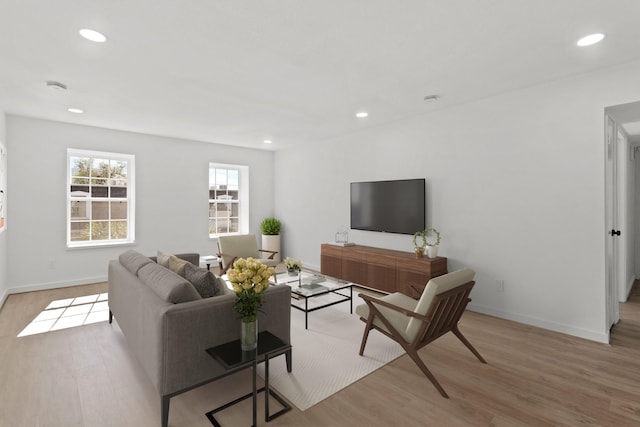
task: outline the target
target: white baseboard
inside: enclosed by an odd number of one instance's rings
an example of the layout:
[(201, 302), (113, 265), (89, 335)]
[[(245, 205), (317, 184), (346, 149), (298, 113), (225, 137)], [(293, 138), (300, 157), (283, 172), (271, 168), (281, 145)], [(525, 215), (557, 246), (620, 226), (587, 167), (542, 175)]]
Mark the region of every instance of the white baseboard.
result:
[(632, 288), (634, 284), (637, 279), (634, 277), (632, 277), (630, 281), (627, 285), (625, 295), (625, 300), (620, 302), (626, 302), (628, 299), (632, 290)]
[(0, 294), (0, 310), (1, 310), (9, 294), (9, 291), (7, 290), (5, 290), (1, 296)]
[(95, 277), (89, 277), (64, 281), (58, 282), (53, 282), (34, 284), (13, 287), (8, 289), (5, 297), (11, 294), (35, 291), (45, 290), (75, 286), (95, 283), (106, 282), (107, 280), (107, 276), (97, 276)]
[(304, 267), (309, 269), (312, 270), (319, 272), (321, 270), (320, 267), (321, 266), (309, 264), (302, 263)]
[(567, 325), (557, 323), (518, 314), (500, 311), (492, 308), (476, 304), (470, 303), (467, 308), (472, 311), (497, 317), (557, 332), (597, 342), (609, 344), (609, 334), (595, 331), (578, 328)]

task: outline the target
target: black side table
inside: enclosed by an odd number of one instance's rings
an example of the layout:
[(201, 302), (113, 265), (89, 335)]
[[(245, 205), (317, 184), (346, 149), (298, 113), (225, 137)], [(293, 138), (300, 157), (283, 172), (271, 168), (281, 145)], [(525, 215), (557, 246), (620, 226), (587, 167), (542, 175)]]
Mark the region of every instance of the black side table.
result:
[[(289, 411), (291, 407), (284, 399), (275, 392), (269, 390), (269, 359), (290, 352), (292, 347), (268, 331), (258, 333), (258, 345), (256, 350), (250, 351), (242, 351), (239, 339), (206, 350), (215, 360), (222, 364), (225, 369), (230, 370), (252, 367), (252, 392), (206, 413), (207, 417), (215, 427), (222, 427), (215, 418), (214, 414), (253, 396), (253, 427), (257, 427), (257, 394), (264, 391), (265, 395), (265, 421), (267, 422)], [(258, 390), (256, 384), (257, 366), (260, 362), (265, 362), (265, 385)], [(269, 396), (273, 396), (284, 408), (273, 414), (269, 414)]]

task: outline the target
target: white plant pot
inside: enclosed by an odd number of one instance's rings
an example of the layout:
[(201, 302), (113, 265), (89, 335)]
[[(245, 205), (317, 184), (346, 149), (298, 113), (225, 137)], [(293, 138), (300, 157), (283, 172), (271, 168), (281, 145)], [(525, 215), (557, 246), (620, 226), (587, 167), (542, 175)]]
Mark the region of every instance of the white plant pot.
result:
[(437, 246), (428, 246), (426, 247), (427, 251), (427, 257), (430, 258), (437, 258), (438, 248)]
[[(265, 250), (275, 251), (278, 252), (273, 259), (280, 263), (281, 259), (281, 235), (262, 235), (262, 249)], [(266, 253), (262, 253), (262, 258), (268, 258), (270, 254)]]

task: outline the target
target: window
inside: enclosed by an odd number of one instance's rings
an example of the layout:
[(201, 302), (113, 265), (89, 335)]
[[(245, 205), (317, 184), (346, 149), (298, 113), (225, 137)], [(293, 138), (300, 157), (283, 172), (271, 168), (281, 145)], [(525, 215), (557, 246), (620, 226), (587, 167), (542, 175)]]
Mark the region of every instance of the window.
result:
[(103, 246), (112, 244), (134, 243), (134, 156), (130, 155), (69, 149), (67, 153), (68, 172), (67, 199), (67, 247)]
[(248, 167), (244, 166), (228, 165), (210, 163), (209, 168), (209, 237), (225, 234), (240, 233), (248, 231)]

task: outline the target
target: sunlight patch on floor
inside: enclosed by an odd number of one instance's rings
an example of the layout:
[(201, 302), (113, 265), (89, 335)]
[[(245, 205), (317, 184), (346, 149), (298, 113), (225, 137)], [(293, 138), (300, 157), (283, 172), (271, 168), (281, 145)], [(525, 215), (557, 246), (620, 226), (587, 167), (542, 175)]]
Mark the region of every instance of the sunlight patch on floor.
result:
[(53, 301), (28, 325), (19, 333), (17, 337), (21, 337), (90, 324), (108, 320), (108, 294), (105, 293), (90, 295)]

